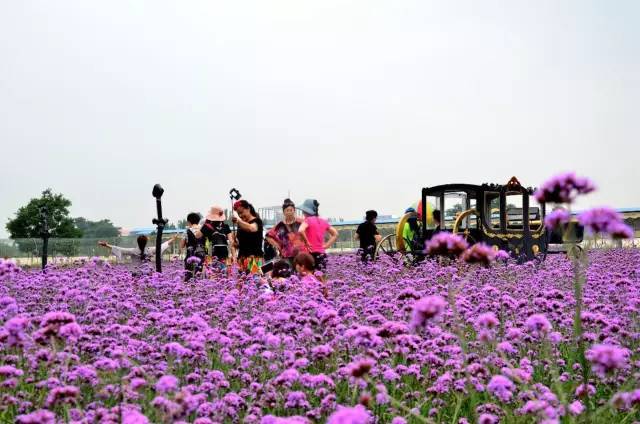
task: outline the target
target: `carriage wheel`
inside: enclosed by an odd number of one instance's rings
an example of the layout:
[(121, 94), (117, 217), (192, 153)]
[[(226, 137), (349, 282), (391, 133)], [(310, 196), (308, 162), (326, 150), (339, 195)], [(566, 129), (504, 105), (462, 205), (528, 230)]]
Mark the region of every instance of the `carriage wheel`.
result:
[(477, 241), (471, 234), (469, 228), (460, 229), (460, 226), (464, 219), (465, 219), (471, 215), (475, 215), (476, 219), (480, 219), (478, 212), (475, 208), (471, 208), (459, 214), (455, 221), (452, 232), (461, 236), (470, 244), (476, 243)]
[(394, 256), (398, 252), (396, 244), (396, 234), (389, 234), (382, 239), (376, 246), (374, 253), (374, 260), (379, 258), (381, 254), (385, 254), (389, 256)]
[(404, 214), (399, 221), (396, 226), (395, 242), (397, 251), (405, 253), (409, 250), (410, 252), (411, 248), (407, 249), (405, 241), (403, 237), (403, 233), (404, 227), (408, 220), (413, 217), (417, 217), (417, 213), (413, 212)]

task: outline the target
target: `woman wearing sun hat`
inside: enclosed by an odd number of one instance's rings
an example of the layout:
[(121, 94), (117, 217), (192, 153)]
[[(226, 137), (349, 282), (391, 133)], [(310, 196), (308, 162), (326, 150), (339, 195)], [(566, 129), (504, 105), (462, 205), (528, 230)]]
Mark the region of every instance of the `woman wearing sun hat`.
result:
[[(324, 219), (319, 216), (318, 208), (319, 204), (317, 200), (313, 199), (307, 199), (297, 208), (303, 212), (305, 219), (301, 225), (299, 230), (304, 242), (315, 261), (315, 269), (324, 273), (326, 270), (327, 259), (326, 250), (337, 240), (338, 234), (337, 230), (333, 227)], [(327, 232), (330, 236), (327, 242), (323, 241)]]
[(230, 265), (235, 255), (232, 236), (230, 227), (225, 223), (226, 217), (224, 211), (220, 206), (215, 205), (211, 207), (199, 232), (196, 236), (201, 237), (205, 237), (209, 245), (209, 254), (205, 260), (205, 264), (214, 268), (218, 267), (224, 269)]

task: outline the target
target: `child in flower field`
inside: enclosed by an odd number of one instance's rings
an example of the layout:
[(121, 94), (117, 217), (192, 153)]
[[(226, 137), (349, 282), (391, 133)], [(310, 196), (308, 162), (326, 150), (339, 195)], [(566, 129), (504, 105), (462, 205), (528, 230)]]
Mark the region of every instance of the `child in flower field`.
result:
[(273, 264), (273, 269), (268, 275), (267, 279), (267, 283), (273, 292), (284, 291), (287, 285), (287, 280), (292, 274), (292, 268), (287, 259), (280, 259)]
[(186, 247), (185, 266), (185, 281), (188, 281), (196, 275), (201, 273), (203, 268), (203, 263), (206, 255), (205, 244), (205, 238), (197, 238), (197, 234), (200, 230), (199, 222), (200, 220), (200, 215), (194, 212), (188, 214), (187, 219), (188, 227), (186, 230), (186, 238), (181, 241), (181, 249)]
[(289, 265), (289, 261), (285, 259), (281, 259), (274, 264), (273, 270), (271, 274), (272, 278), (281, 281), (291, 276), (291, 266)]
[(322, 291), (324, 296), (328, 298), (328, 292), (327, 288), (326, 283), (316, 277), (314, 273), (315, 264), (314, 262), (314, 258), (311, 254), (303, 252), (298, 254), (294, 259), (294, 265), (297, 273), (301, 280), (302, 284), (316, 285), (321, 282), (322, 286)]

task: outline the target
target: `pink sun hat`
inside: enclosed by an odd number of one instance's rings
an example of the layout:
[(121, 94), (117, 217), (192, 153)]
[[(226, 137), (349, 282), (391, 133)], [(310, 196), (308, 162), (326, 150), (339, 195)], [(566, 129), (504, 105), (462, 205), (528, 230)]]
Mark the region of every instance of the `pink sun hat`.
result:
[(220, 206), (215, 205), (210, 208), (209, 212), (206, 217), (207, 220), (214, 221), (225, 221), (226, 219), (224, 211)]

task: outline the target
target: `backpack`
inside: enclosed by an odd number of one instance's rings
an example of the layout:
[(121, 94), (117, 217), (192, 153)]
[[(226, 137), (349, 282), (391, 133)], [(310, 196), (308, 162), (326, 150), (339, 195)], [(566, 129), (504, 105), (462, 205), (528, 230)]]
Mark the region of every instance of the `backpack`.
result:
[(210, 243), (212, 247), (212, 255), (220, 259), (227, 258), (229, 254), (228, 246), (228, 242), (227, 235), (222, 232), (221, 231), (223, 225), (222, 223), (212, 227), (214, 231), (213, 232), (209, 239)]
[(204, 247), (203, 240), (196, 238), (195, 234), (191, 228), (186, 230), (187, 240), (186, 246), (187, 248), (187, 257), (194, 256), (202, 258), (207, 255)]

